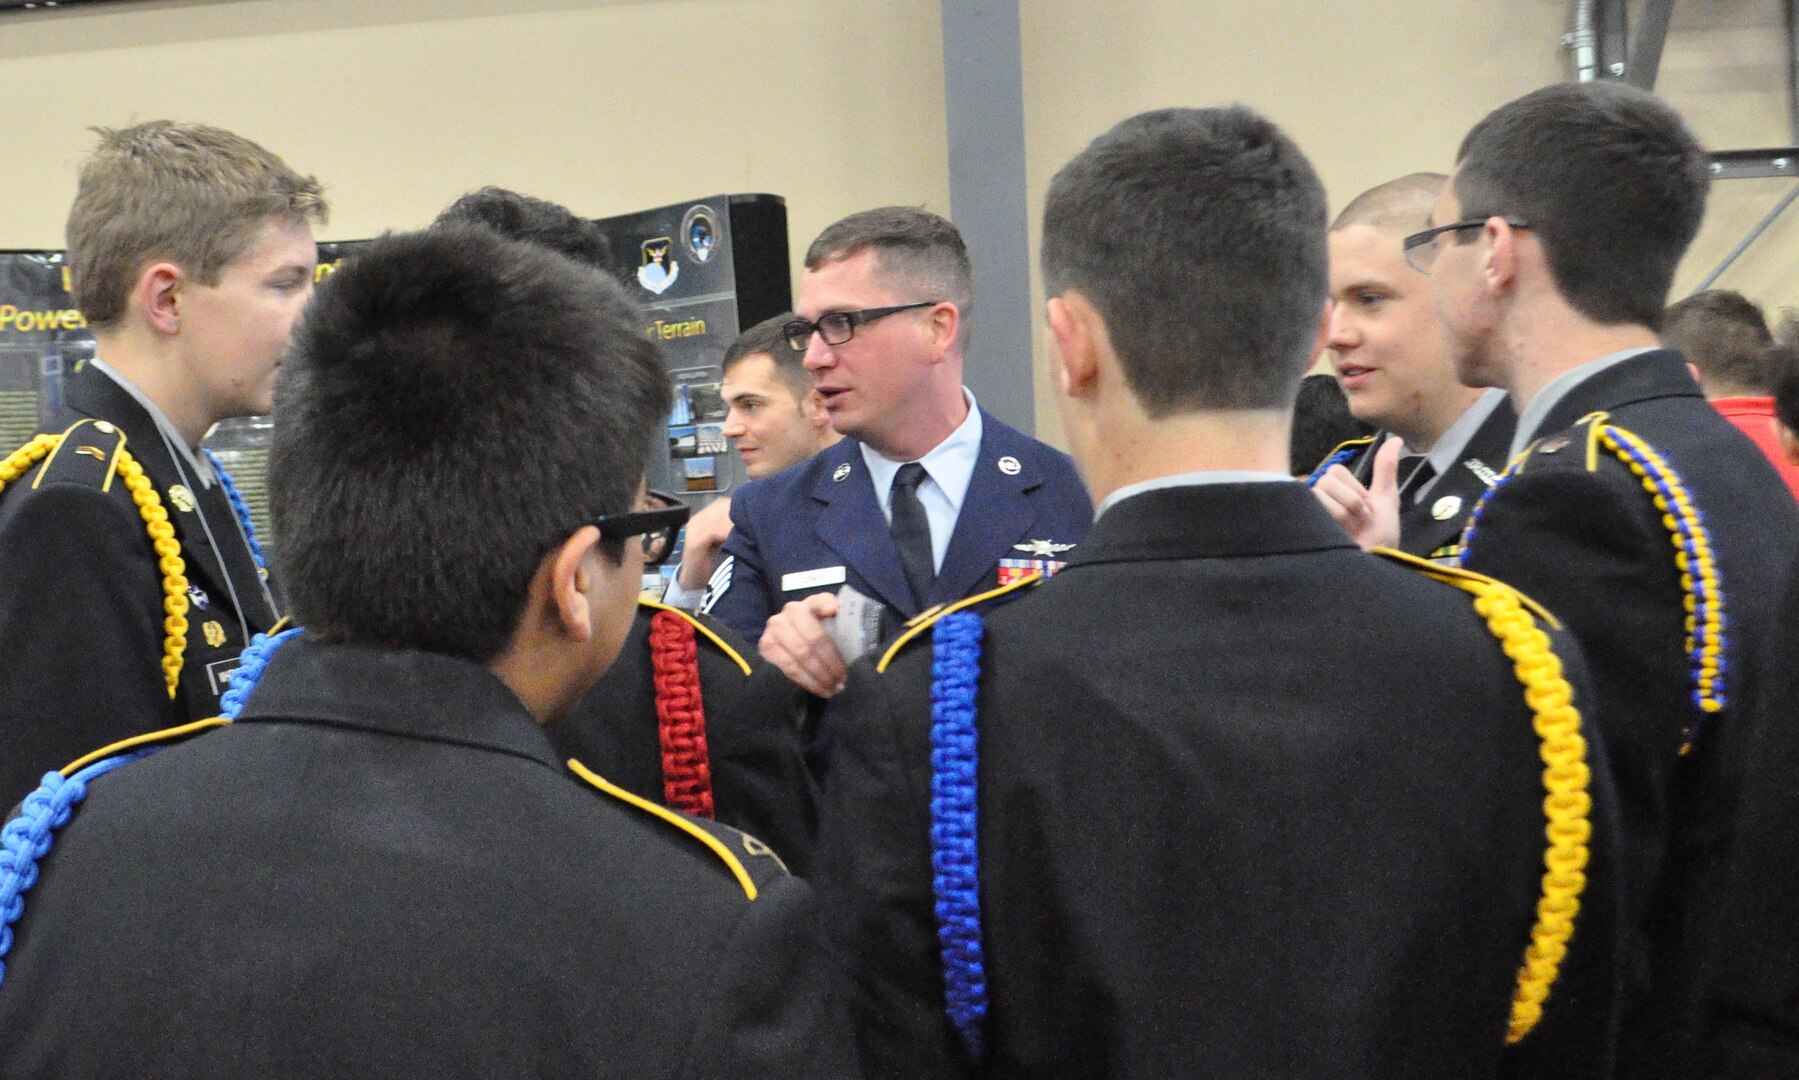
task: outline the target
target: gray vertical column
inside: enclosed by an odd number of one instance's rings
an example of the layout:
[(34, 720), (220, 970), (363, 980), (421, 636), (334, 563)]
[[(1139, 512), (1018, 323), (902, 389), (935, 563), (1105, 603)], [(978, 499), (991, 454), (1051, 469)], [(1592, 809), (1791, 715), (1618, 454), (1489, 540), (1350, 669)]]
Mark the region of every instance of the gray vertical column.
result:
[(975, 315), (972, 322), (966, 382), (985, 409), (1028, 434), (1035, 431), (1030, 284), (1019, 9), (1018, 0), (941, 0), (951, 214), (969, 246), (974, 272)]

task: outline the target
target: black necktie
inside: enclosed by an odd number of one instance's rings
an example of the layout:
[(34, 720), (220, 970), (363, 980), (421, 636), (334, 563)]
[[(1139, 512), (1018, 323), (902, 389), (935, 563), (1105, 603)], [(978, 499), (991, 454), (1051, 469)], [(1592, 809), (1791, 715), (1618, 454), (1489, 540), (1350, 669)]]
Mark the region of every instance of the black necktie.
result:
[[(1401, 474), (1405, 477), (1400, 492), (1400, 502), (1402, 507), (1415, 503), (1418, 491), (1435, 477), (1436, 471), (1427, 458), (1420, 456), (1415, 458), (1403, 458), (1400, 464)], [(1415, 462), (1409, 473), (1404, 472), (1410, 462)]]
[(928, 518), (917, 494), (917, 488), (929, 475), (918, 463), (908, 463), (900, 467), (894, 481), (891, 494), (891, 532), (899, 552), (907, 581), (913, 592), (916, 606), (921, 609), (926, 605), (929, 590), (935, 579), (933, 552)]

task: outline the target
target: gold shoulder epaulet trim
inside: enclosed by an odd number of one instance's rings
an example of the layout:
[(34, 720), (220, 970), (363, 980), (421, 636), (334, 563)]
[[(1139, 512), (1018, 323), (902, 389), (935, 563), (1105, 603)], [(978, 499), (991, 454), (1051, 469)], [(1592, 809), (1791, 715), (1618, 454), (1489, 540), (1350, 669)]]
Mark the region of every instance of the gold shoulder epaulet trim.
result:
[(1019, 579), (988, 591), (930, 609), (916, 617), (907, 624), (907, 628), (888, 648), (877, 665), (876, 671), (884, 673), (899, 651), (907, 644), (919, 636), (935, 622), (945, 616), (1015, 591), (1038, 584), (1045, 578), (1041, 572), (1034, 572)]
[(1326, 456), (1325, 461), (1339, 452), (1353, 448), (1366, 447), (1373, 444), (1378, 435), (1369, 435), (1345, 440), (1334, 447)]
[(1534, 921), (1517, 977), (1505, 1043), (1516, 1044), (1537, 1025), (1566, 954), (1584, 894), (1591, 836), (1590, 768), (1572, 688), (1545, 632), (1531, 619), (1523, 596), (1505, 583), (1463, 570), (1438, 567), (1402, 553), (1380, 550), (1381, 555), (1409, 564), (1474, 596), (1474, 607), (1510, 659), (1540, 744), (1547, 842)]
[(1419, 571), (1440, 581), (1452, 584), (1467, 582), (1495, 584), (1511, 590), (1522, 604), (1538, 619), (1559, 631), (1563, 628), (1558, 619), (1539, 603), (1503, 582), (1480, 573), (1462, 568), (1436, 563), (1400, 550), (1382, 547), (1371, 548), (1372, 553)]
[(722, 860), (745, 892), (748, 900), (757, 900), (758, 891), (753, 880), (741, 861), (718, 839), (699, 825), (664, 807), (643, 799), (607, 781), (572, 757), (566, 764), (576, 776), (598, 790), (667, 822), (700, 842)]
[(672, 612), (691, 624), (696, 632), (709, 640), (737, 664), (746, 676), (753, 674), (751, 665), (741, 654), (691, 613), (675, 607), (639, 597), (639, 606), (659, 611)]
[(167, 742), (214, 728), (228, 725), (231, 721), (222, 715), (156, 731), (141, 734), (115, 742), (83, 756), (58, 771), (67, 778), (94, 762), (143, 746)]
[[(99, 451), (104, 453), (109, 464), (100, 488), (104, 492), (109, 492), (114, 478), (118, 470), (120, 457), (126, 446), (127, 438), (124, 432), (108, 422), (89, 419), (83, 419), (70, 426), (58, 437), (58, 441), (38, 467), (31, 486), (33, 490), (38, 489), (44, 477), (63, 449), (70, 445), (70, 439), (77, 431), (85, 426), (92, 426), (99, 434), (112, 437), (114, 441), (110, 451)], [(78, 452), (92, 450), (98, 451), (100, 448), (82, 446)]]

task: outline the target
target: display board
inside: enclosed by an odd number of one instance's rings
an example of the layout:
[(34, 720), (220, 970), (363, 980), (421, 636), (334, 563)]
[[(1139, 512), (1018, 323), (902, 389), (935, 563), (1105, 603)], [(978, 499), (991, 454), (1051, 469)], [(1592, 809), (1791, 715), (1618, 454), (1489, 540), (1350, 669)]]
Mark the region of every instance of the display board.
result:
[[(724, 406), (720, 389), (722, 355), (741, 329), (785, 311), (791, 305), (785, 203), (779, 196), (758, 194), (715, 196), (596, 221), (610, 239), (619, 277), (644, 309), (644, 332), (662, 344), (677, 402), (651, 455), (650, 486), (680, 495), (696, 507), (741, 483), (746, 477), (723, 435)], [(63, 376), (94, 355), (94, 340), (85, 318), (75, 307), (61, 251), (0, 251), (0, 455), (28, 441), (60, 404)], [(272, 423), (269, 417), (244, 417), (217, 424), (203, 444), (218, 455), (245, 497), (265, 549), (280, 545), (268, 522), (267, 455)], [(328, 277), (366, 241), (320, 243), (318, 279)]]

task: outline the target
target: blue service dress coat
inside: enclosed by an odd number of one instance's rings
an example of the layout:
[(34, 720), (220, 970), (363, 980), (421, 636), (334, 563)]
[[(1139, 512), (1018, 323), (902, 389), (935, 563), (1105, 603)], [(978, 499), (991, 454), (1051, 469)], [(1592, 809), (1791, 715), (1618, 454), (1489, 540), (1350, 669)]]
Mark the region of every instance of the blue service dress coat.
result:
[(1048, 568), (1032, 565), (1064, 561), (1085, 535), (1093, 520), (1092, 503), (1068, 456), (1008, 426), (982, 410), (983, 434), (974, 471), (937, 578), (922, 605), (914, 600), (857, 440), (846, 439), (780, 474), (746, 485), (731, 502), (733, 529), (701, 608), (751, 642), (758, 641), (768, 618), (792, 600), (848, 586), (885, 606), (890, 630), (926, 608), (995, 588), (1004, 572)]

